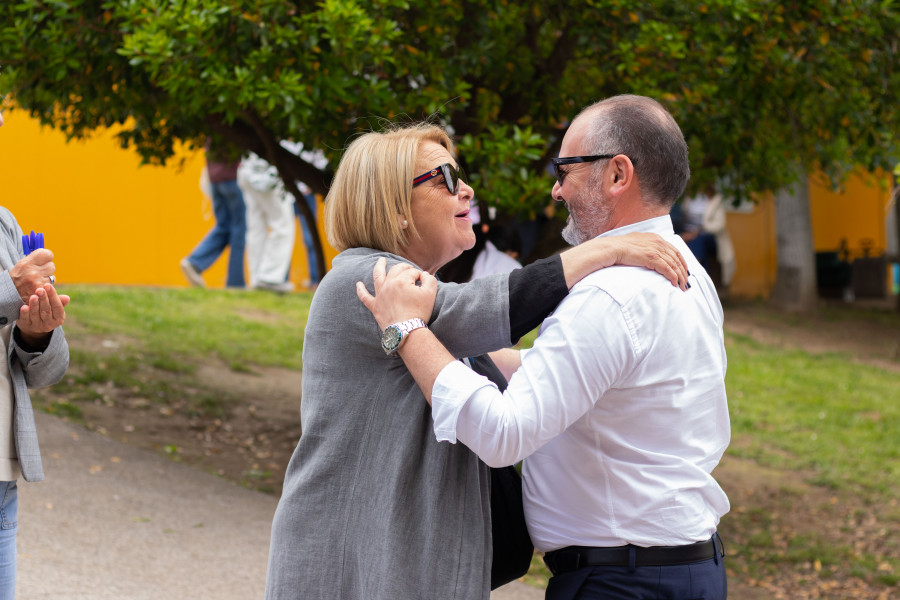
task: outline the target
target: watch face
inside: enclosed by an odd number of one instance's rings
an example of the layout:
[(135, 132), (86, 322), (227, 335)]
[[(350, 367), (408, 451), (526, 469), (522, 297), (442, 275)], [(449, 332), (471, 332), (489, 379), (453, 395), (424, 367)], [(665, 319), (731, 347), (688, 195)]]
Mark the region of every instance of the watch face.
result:
[(392, 325), (385, 330), (382, 337), (382, 346), (387, 351), (393, 351), (398, 347), (401, 339), (401, 333), (399, 328)]

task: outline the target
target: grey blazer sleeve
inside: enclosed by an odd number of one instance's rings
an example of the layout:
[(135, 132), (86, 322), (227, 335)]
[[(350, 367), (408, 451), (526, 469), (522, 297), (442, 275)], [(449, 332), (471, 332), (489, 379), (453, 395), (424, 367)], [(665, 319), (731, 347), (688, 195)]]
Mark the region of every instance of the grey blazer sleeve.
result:
[[(68, 366), (69, 358), (68, 347), (62, 328), (58, 327), (51, 334), (51, 339), (46, 349), (41, 352), (28, 352), (16, 343), (15, 329), (10, 337), (9, 359), (12, 366), (13, 359), (21, 366), (27, 388), (36, 389), (57, 383), (64, 375)], [(15, 287), (8, 271), (23, 257), (21, 245), (22, 231), (15, 218), (7, 208), (0, 207), (0, 266), (3, 270), (0, 274), (0, 325), (17, 321), (23, 303), (18, 291)]]
[(10, 342), (17, 359), (22, 366), (27, 388), (36, 389), (49, 386), (59, 382), (66, 373), (69, 362), (69, 354), (68, 347), (62, 327), (58, 327), (51, 332), (51, 339), (46, 349), (42, 352), (29, 352), (20, 347), (15, 341), (15, 335), (11, 336)]
[(18, 319), (20, 309), (24, 305), (20, 296), (12, 281), (8, 271), (4, 270), (0, 275), (0, 325), (4, 325)]

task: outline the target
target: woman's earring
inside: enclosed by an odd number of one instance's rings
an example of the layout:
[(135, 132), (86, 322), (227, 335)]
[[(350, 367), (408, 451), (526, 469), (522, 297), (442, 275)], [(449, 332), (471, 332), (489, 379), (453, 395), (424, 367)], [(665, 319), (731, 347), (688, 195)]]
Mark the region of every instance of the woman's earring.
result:
[(408, 226), (408, 222), (405, 218), (402, 223), (404, 228)]

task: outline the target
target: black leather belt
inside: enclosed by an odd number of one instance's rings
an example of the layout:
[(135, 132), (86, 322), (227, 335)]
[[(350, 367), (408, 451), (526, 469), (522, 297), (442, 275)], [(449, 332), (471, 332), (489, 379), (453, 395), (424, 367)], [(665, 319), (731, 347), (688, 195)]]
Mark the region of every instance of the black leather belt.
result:
[(679, 565), (704, 561), (714, 558), (717, 552), (724, 556), (720, 540), (716, 545), (717, 534), (711, 540), (680, 546), (639, 547), (632, 545), (613, 547), (592, 547), (570, 546), (547, 553), (543, 559), (553, 576), (591, 566), (619, 566), (626, 567)]

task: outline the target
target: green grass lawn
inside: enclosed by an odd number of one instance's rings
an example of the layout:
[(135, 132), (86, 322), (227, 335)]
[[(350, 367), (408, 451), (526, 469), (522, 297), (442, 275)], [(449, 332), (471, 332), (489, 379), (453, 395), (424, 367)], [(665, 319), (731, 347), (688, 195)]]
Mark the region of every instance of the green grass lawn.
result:
[[(82, 423), (84, 403), (105, 402), (102, 385), (129, 390), (130, 395), (149, 399), (151, 403), (163, 405), (184, 400), (190, 405), (184, 409), (191, 414), (222, 415), (230, 405), (245, 400), (226, 390), (206, 390), (192, 376), (198, 364), (211, 360), (220, 361), (236, 372), (249, 372), (254, 365), (300, 370), (303, 334), (312, 293), (277, 295), (266, 292), (80, 285), (67, 285), (59, 289), (73, 299), (67, 310), (66, 334), (70, 341), (70, 374), (52, 389), (56, 398), (42, 407), (47, 411)], [(153, 377), (153, 368), (169, 372), (178, 377)]]
[(301, 369), (302, 344), (296, 343), (302, 339), (312, 293), (280, 295), (265, 292), (195, 289), (94, 286), (67, 286), (60, 292), (72, 295), (73, 301), (67, 312), (78, 333), (95, 336), (112, 336), (133, 341), (132, 348), (139, 348), (142, 355), (163, 367), (176, 365), (179, 358), (201, 360), (210, 356), (218, 357), (237, 369), (246, 364)]
[(896, 497), (900, 473), (900, 374), (875, 367), (851, 363), (846, 356), (835, 354), (812, 355), (801, 351), (773, 349), (742, 336), (729, 336), (727, 384), (733, 436), (729, 453), (782, 469), (812, 471), (815, 483), (837, 489), (846, 489), (875, 498)]

